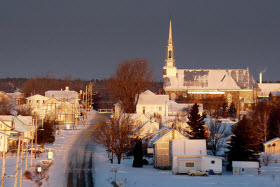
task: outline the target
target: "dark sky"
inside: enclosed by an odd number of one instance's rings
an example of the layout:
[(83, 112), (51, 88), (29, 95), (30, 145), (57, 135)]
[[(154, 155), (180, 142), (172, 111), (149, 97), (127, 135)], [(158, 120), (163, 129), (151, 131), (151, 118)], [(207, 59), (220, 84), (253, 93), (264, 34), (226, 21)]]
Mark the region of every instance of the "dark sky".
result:
[(175, 51), (176, 67), (185, 69), (202, 68), (248, 68), (258, 81), (258, 72), (266, 70), (263, 80), (280, 80), (279, 72), (280, 68), (280, 0), (235, 0), (229, 1), (221, 0), (121, 0), (19, 0), (9, 0), (0, 2), (0, 77), (27, 77), (52, 71), (58, 77), (70, 75), (74, 78), (105, 78), (112, 74), (117, 64), (123, 60), (135, 57), (146, 58), (153, 65), (156, 79), (162, 79), (162, 68), (164, 64), (170, 15), (173, 21), (173, 36), (175, 44)]

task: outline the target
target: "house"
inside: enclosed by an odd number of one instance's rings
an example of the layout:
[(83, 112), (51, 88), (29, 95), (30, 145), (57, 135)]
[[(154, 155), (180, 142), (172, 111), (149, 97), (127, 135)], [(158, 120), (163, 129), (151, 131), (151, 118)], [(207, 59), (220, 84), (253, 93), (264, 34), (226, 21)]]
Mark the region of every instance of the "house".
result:
[(253, 104), (256, 97), (256, 92), (257, 84), (255, 80), (249, 71), (249, 68), (245, 69), (177, 69), (175, 62), (174, 48), (174, 43), (172, 33), (172, 24), (170, 19), (169, 35), (167, 44), (166, 57), (165, 64), (163, 68), (163, 87), (165, 94), (169, 95), (169, 98), (174, 101), (181, 98), (188, 98), (189, 102), (194, 102), (199, 103), (204, 100), (223, 97), (226, 98), (228, 103), (234, 102), (236, 107), (240, 101), (240, 97), (243, 98), (243, 102), (246, 104), (245, 107)]
[(3, 132), (5, 128), (6, 129), (8, 133), (6, 134), (8, 134), (14, 137), (14, 136), (18, 136), (18, 133), (21, 133), (24, 138), (29, 138), (22, 141), (26, 142), (30, 140), (30, 139), (34, 139), (35, 127), (32, 125), (25, 124), (21, 119), (25, 119), (27, 121), (26, 119), (21, 116), (20, 117), (16, 116), (8, 115), (0, 115), (0, 124), (2, 124), (2, 131), (0, 128), (0, 132)]
[(162, 116), (168, 116), (168, 106), (169, 96), (167, 95), (157, 95), (150, 91), (151, 90), (146, 90), (146, 91), (142, 93), (139, 95), (139, 99), (136, 108), (136, 113), (139, 114), (146, 114), (154, 116), (154, 115), (158, 114)]
[(264, 148), (264, 152), (269, 153), (280, 153), (280, 138), (278, 137), (275, 138), (270, 140), (264, 143), (263, 142)]
[(153, 151), (154, 153), (154, 167), (158, 168), (162, 168), (171, 167), (172, 164), (169, 151), (170, 141), (177, 139), (181, 139), (183, 140), (188, 139), (178, 131), (174, 129), (168, 129), (170, 130), (163, 134), (159, 134), (151, 139), (148, 143), (148, 144), (152, 144), (154, 149)]
[(33, 112), (34, 112), (39, 109), (39, 108), (43, 106), (43, 104), (50, 98), (37, 94), (26, 98), (27, 102), (27, 106), (28, 105), (31, 107), (32, 111)]
[(18, 91), (11, 93), (6, 93), (6, 94), (15, 100), (17, 105), (21, 105), (26, 103), (26, 100), (24, 96), (24, 93), (22, 93)]
[(278, 101), (279, 103), (280, 99), (280, 91), (273, 91), (275, 92), (271, 92), (270, 96), (270, 100), (273, 102), (277, 102)]
[(170, 156), (172, 161), (172, 172), (175, 174), (182, 173), (186, 173), (191, 170), (196, 170), (209, 171), (214, 173), (212, 174), (221, 174), (222, 172), (222, 162), (223, 158), (214, 156), (207, 155), (206, 146), (206, 140), (204, 139), (186, 139), (184, 140), (172, 140), (170, 147), (170, 152), (171, 152)]
[(152, 119), (148, 121), (141, 126), (138, 127), (136, 131), (135, 131), (133, 136), (136, 137), (141, 138), (141, 139), (146, 136), (153, 133), (158, 130), (159, 130), (159, 126), (160, 126), (158, 122), (157, 123), (153, 117)]
[(233, 175), (258, 175), (259, 171), (259, 162), (251, 161), (232, 161)]
[(71, 90), (69, 90), (69, 87), (66, 87), (65, 90), (50, 90), (45, 92), (45, 96), (50, 98), (53, 97), (57, 99), (58, 100), (65, 101), (75, 105), (79, 104), (79, 96), (78, 92)]
[(280, 83), (263, 83), (262, 80), (262, 71), (259, 75), (258, 91), (257, 96), (258, 96), (258, 100), (268, 100), (270, 96), (270, 95), (272, 92), (276, 93), (274, 92), (279, 92), (280, 90)]

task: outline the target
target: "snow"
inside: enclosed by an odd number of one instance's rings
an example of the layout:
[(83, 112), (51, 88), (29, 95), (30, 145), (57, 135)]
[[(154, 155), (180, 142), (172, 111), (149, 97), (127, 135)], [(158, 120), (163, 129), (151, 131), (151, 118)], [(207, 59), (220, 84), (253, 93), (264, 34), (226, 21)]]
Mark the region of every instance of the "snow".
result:
[(50, 98), (53, 97), (59, 100), (64, 100), (64, 99), (69, 102), (72, 103), (74, 103), (78, 98), (78, 93), (75, 91), (61, 91), (55, 90), (45, 91), (45, 96)]
[[(97, 146), (96, 151), (94, 155), (94, 162), (96, 167), (95, 180), (95, 186), (110, 187), (112, 186), (111, 183), (115, 178), (115, 173), (112, 172), (112, 168), (117, 168), (116, 178), (118, 183), (121, 180), (125, 181), (124, 184), (125, 187), (144, 187), (142, 186), (165, 187), (175, 186), (190, 187), (218, 186), (225, 187), (246, 187), (250, 186), (259, 187), (267, 186), (271, 187), (275, 187), (279, 186), (280, 174), (280, 164), (272, 164), (267, 167), (261, 167), (262, 172), (260, 175), (252, 176), (233, 176), (231, 172), (224, 171), (222, 175), (211, 175), (207, 177), (194, 176), (194, 177), (186, 175), (176, 175), (172, 174), (171, 170), (159, 170), (154, 168), (151, 165), (143, 166), (143, 168), (133, 168), (132, 166), (133, 158), (122, 160), (121, 165), (115, 164), (111, 164), (108, 159), (104, 148)], [(116, 163), (116, 159), (114, 159), (114, 163)]]
[(249, 168), (259, 168), (259, 163), (254, 161), (233, 161), (232, 163), (232, 167)]
[(207, 89), (214, 90), (218, 89), (227, 90), (236, 90), (248, 88), (252, 88), (255, 81), (253, 77), (250, 74), (248, 69), (177, 69), (177, 76), (171, 76), (164, 80), (165, 82), (164, 90), (177, 89)]
[(258, 86), (261, 90), (258, 95), (260, 97), (269, 97), (270, 92), (276, 92), (280, 90), (280, 83), (259, 83)]

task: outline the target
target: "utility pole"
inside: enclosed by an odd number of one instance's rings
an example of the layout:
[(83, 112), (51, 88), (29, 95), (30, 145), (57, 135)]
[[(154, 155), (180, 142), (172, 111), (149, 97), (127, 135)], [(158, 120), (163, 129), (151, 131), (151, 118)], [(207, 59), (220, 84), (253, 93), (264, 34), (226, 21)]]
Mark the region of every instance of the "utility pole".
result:
[[(14, 187), (17, 187), (18, 171), (19, 159), (20, 147), (21, 141), (21, 137), (19, 136), (18, 146), (17, 153), (17, 158), (16, 167), (15, 180)], [(32, 164), (32, 160), (31, 158), (31, 162)]]
[(28, 159), (28, 147), (29, 139), (27, 140), (26, 149), (26, 157), (25, 162), (26, 160), (25, 167), (25, 171), (27, 171)]
[(4, 180), (5, 174), (5, 161), (6, 153), (5, 155), (6, 151), (5, 148), (6, 150), (6, 129), (4, 129), (4, 138), (3, 153), (3, 158), (2, 173), (2, 187), (4, 187), (4, 186), (5, 178)]
[[(37, 157), (37, 133), (38, 129), (37, 128), (38, 128), (37, 123), (37, 115), (36, 118), (36, 126), (35, 130), (36, 128), (35, 134), (36, 135), (35, 142), (35, 160)], [(33, 151), (33, 150), (32, 149), (32, 151)]]
[(23, 149), (24, 145), (22, 143), (21, 148), (21, 158), (20, 171), (20, 187), (22, 187), (22, 169), (23, 155)]
[[(33, 155), (33, 147), (34, 133), (32, 138), (31, 145), (31, 155), (30, 159), (31, 157), (30, 163), (30, 167), (33, 167), (32, 163)], [(33, 127), (35, 126), (34, 121), (36, 119), (32, 119)], [(36, 127), (35, 130), (36, 131), (37, 131)]]

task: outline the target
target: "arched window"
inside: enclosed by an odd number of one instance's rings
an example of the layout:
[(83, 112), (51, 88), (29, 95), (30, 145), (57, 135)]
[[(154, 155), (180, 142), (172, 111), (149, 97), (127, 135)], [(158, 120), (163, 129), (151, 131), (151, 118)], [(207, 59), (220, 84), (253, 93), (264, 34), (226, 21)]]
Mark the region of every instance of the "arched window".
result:
[(172, 51), (170, 49), (168, 56), (168, 58), (171, 58), (172, 56)]

